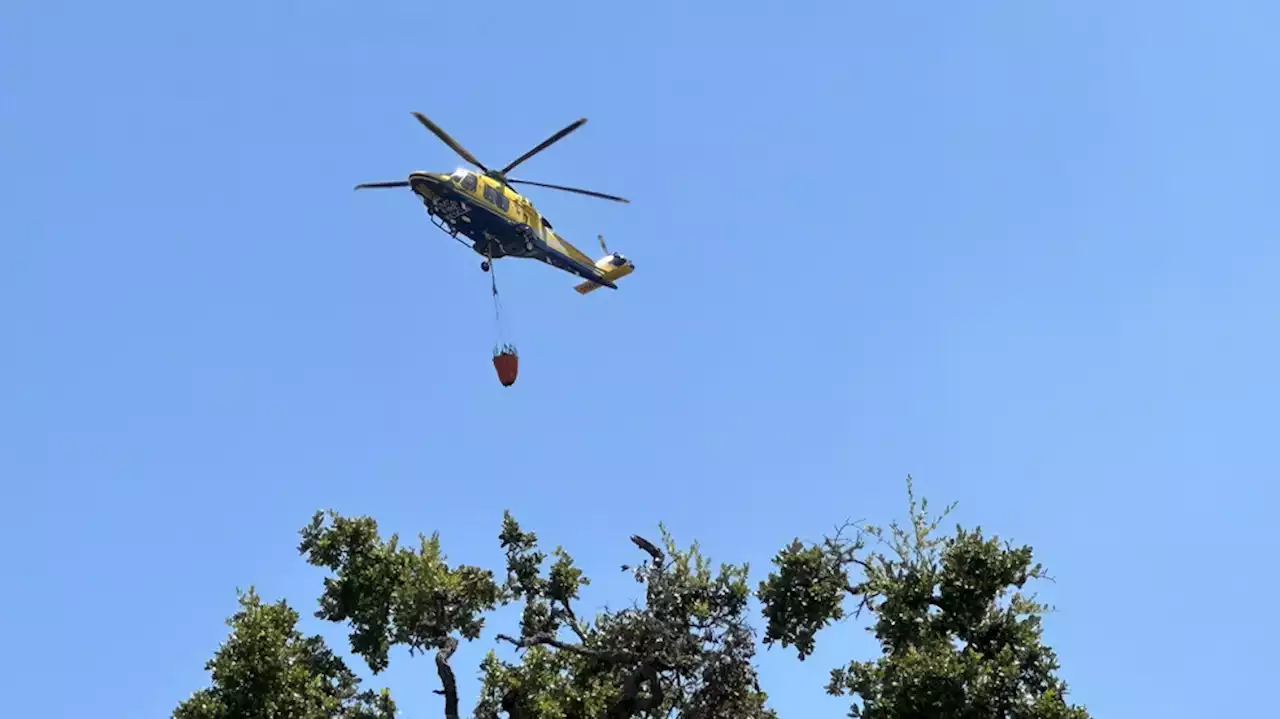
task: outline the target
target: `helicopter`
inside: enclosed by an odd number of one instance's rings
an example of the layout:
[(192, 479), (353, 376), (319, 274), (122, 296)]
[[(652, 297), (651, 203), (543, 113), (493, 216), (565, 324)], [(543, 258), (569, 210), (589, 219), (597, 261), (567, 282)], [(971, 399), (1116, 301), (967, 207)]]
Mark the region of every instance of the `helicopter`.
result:
[(374, 188), (409, 188), (421, 198), (433, 223), (440, 229), (482, 256), (481, 270), (490, 273), (493, 260), (506, 257), (535, 259), (586, 280), (574, 288), (583, 295), (601, 287), (617, 289), (616, 280), (634, 272), (634, 264), (622, 254), (609, 251), (602, 235), (597, 236), (604, 256), (594, 261), (556, 232), (550, 222), (513, 185), (520, 184), (560, 190), (625, 203), (630, 201), (621, 197), (583, 189), (510, 178), (508, 172), (585, 124), (586, 118), (578, 119), (499, 170), (490, 170), (441, 128), (420, 112), (412, 112), (414, 117), (463, 159), (481, 171), (458, 168), (453, 173), (411, 172), (405, 181), (361, 183), (355, 190)]

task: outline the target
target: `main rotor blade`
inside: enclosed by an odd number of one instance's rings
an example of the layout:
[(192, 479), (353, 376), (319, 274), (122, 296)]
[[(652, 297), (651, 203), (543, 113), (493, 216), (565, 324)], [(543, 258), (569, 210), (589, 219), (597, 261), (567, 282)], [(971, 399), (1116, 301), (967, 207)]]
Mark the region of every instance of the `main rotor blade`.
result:
[(363, 183), (355, 186), (355, 190), (370, 188), (390, 188), (409, 187), (410, 183), (407, 181), (393, 181), (391, 182)]
[(501, 172), (504, 175), (509, 172), (518, 165), (552, 145), (580, 127), (587, 122), (586, 118), (582, 118), (567, 126), (550, 137), (506, 166)]
[(419, 112), (412, 112), (416, 119), (464, 159), (480, 169), (485, 173), (489, 172), (488, 168), (479, 161), (441, 128)]
[(624, 203), (630, 203), (627, 199), (620, 197), (583, 189), (536, 182), (524, 180), (510, 179), (507, 181), (512, 184), (524, 184), (570, 192), (601, 198)]

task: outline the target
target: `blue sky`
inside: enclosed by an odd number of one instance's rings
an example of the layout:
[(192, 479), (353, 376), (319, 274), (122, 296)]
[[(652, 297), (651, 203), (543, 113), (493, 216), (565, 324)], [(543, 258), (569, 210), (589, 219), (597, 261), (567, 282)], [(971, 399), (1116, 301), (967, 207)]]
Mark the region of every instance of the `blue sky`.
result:
[[(1264, 599), (1274, 594), (1278, 324), (1276, 25), (1275, 3), (1242, 2), (732, 3), (111, 3), (11, 0), (0, 12), (0, 324), (8, 343), (0, 356), (0, 491), (9, 580), (0, 598), (0, 671), (12, 715), (161, 717), (199, 686), (241, 585), (312, 612), (322, 577), (296, 556), (297, 531), (318, 507), (376, 516), (386, 532), (440, 531), (450, 559), (498, 567), (497, 530), (506, 507), (551, 545), (563, 543), (595, 579), (589, 602), (623, 604), (636, 587), (615, 570), (635, 554), (625, 537), (665, 522), (682, 542), (697, 539), (715, 560), (750, 561), (760, 579), (772, 553), (795, 535), (813, 539), (848, 516), (885, 521), (902, 515), (906, 473), (936, 502), (960, 501), (957, 519), (1034, 546), (1056, 580), (1041, 592), (1059, 608), (1046, 625), (1076, 699), (1099, 716), (1199, 717), (1262, 714), (1277, 624)], [(542, 190), (529, 193), (564, 235), (591, 253), (598, 232), (639, 266), (617, 292), (573, 293), (575, 279), (534, 263), (499, 264), (508, 336), (522, 353), (520, 382), (502, 389), (489, 361), (496, 330), (479, 259), (436, 231), (408, 192), (352, 193), (352, 184), (456, 167), (460, 161), (410, 117), (425, 111), (484, 161), (501, 165), (580, 115), (590, 124), (521, 168), (523, 177), (627, 195), (627, 206)], [(876, 652), (861, 631), (838, 626), (802, 666), (776, 650), (762, 657), (765, 686), (784, 717), (841, 717), (848, 703), (821, 693), (829, 667)], [(439, 715), (430, 662), (398, 656), (385, 676), (408, 716)], [(489, 635), (458, 655), (467, 696)], [(345, 649), (343, 629), (304, 621)]]

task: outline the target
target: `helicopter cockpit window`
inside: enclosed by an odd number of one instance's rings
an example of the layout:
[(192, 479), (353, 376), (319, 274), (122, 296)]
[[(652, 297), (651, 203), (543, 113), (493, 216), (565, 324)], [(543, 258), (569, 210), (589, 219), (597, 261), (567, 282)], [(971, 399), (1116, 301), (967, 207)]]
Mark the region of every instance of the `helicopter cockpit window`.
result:
[(477, 186), (477, 180), (475, 174), (465, 173), (461, 179), (460, 183), (461, 187), (469, 192), (474, 192)]
[(485, 184), (483, 194), (485, 199), (495, 205), (504, 212), (509, 211), (510, 202), (501, 189)]

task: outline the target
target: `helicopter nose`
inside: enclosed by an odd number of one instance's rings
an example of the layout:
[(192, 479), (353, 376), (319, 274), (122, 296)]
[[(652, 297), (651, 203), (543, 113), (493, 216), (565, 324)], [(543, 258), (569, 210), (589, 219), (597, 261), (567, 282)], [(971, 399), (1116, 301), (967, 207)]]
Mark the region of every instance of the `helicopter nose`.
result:
[(410, 184), (426, 184), (430, 186), (437, 186), (440, 181), (437, 177), (429, 173), (423, 172), (412, 172), (409, 176)]

